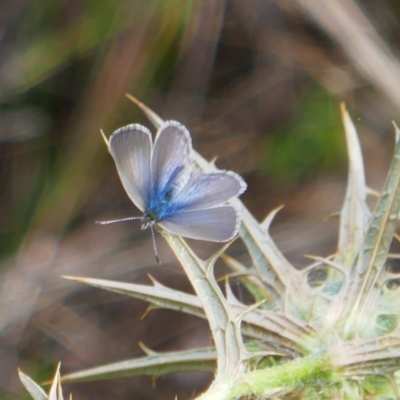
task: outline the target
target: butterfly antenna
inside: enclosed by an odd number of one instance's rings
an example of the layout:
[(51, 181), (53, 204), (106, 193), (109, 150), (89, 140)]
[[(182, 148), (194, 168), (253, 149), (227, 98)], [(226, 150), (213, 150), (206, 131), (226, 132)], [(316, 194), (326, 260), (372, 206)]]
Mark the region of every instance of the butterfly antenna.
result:
[(118, 219), (114, 220), (102, 221), (97, 221), (94, 223), (101, 225), (105, 225), (114, 223), (127, 221), (134, 220), (140, 220), (143, 218), (141, 217), (130, 217), (126, 218)]
[(157, 250), (155, 237), (153, 225), (151, 224), (148, 226), (150, 227), (152, 239), (154, 252), (155, 253), (155, 257), (158, 264), (159, 265), (161, 265), (161, 262), (158, 256), (158, 254)]

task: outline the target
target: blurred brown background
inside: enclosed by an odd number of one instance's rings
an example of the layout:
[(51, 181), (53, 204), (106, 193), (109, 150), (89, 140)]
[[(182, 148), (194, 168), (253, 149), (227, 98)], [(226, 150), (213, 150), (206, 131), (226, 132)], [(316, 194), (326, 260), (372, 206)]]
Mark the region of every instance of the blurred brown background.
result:
[[(141, 320), (147, 304), (62, 280), (61, 275), (78, 275), (149, 284), (148, 272), (167, 285), (190, 292), (186, 279), (160, 236), (156, 240), (163, 265), (156, 266), (149, 232), (141, 232), (138, 221), (98, 227), (94, 221), (139, 215), (122, 188), (114, 166), (99, 133), (100, 127), (109, 135), (118, 127), (134, 122), (151, 125), (124, 94), (129, 91), (165, 119), (175, 119), (186, 125), (192, 134), (194, 147), (209, 160), (218, 155), (217, 166), (240, 173), (250, 186), (241, 199), (260, 221), (275, 206), (286, 204), (273, 225), (272, 234), (285, 255), (298, 267), (306, 264), (303, 253), (325, 255), (335, 250), (337, 221), (322, 222), (325, 216), (340, 209), (346, 181), (346, 155), (338, 103), (345, 101), (358, 127), (364, 152), (369, 187), (380, 190), (393, 152), (393, 119), (400, 122), (400, 72), (397, 57), (400, 47), (400, 4), (391, 0), (372, 0), (356, 3), (349, 0), (302, 1), (236, 0), (217, 1), (151, 0), (146, 1), (106, 0), (36, 0), (1, 1), (0, 6), (0, 398), (5, 399), (28, 399), (17, 377), (17, 366), (39, 382), (50, 378), (59, 360), (65, 373), (102, 364), (142, 356), (138, 340), (158, 351), (175, 350), (208, 345), (210, 339), (206, 322), (167, 311), (155, 310)], [(158, 379), (154, 389), (150, 377), (128, 378), (96, 383), (65, 385), (65, 395), (72, 391), (75, 399), (156, 399), (191, 398), (209, 382), (210, 374), (181, 373)], [(206, 258), (216, 245), (192, 242), (198, 253)], [(239, 240), (229, 250), (236, 257), (248, 260)]]

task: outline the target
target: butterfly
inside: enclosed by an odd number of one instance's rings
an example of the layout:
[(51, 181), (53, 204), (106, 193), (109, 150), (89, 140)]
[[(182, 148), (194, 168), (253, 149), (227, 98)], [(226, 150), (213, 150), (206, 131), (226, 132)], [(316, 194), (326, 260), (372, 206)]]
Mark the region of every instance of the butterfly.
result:
[[(202, 172), (196, 169), (193, 160), (191, 138), (187, 129), (177, 121), (167, 121), (159, 128), (153, 144), (151, 132), (144, 126), (134, 123), (116, 130), (111, 136), (108, 142), (109, 150), (115, 162), (118, 173), (124, 188), (133, 203), (143, 213), (143, 217), (130, 217), (121, 220), (141, 219), (141, 229), (151, 228), (154, 242), (153, 228), (156, 226), (167, 232), (188, 238), (217, 242), (227, 242), (237, 235), (241, 219), (239, 210), (234, 206), (227, 204), (228, 200), (243, 193), (247, 186), (243, 179), (236, 173), (229, 171)], [(114, 221), (99, 222), (109, 223)]]

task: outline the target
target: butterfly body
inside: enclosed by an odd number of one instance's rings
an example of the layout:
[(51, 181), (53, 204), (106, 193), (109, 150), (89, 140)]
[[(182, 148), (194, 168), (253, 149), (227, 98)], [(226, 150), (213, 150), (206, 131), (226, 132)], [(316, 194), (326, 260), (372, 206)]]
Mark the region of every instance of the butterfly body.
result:
[(109, 141), (110, 152), (113, 157), (124, 188), (134, 204), (143, 212), (142, 229), (157, 226), (167, 232), (194, 239), (222, 242), (230, 240), (237, 234), (240, 222), (240, 212), (226, 202), (231, 198), (238, 196), (246, 189), (246, 185), (240, 176), (230, 171), (218, 171), (207, 173), (194, 170), (190, 134), (184, 126), (174, 121), (167, 121), (160, 127), (153, 144), (151, 134), (145, 127), (135, 124), (121, 128), (114, 132)]
[(174, 201), (174, 188), (167, 185), (166, 187), (161, 189), (155, 188), (151, 197), (146, 213), (157, 221), (161, 220), (166, 217), (178, 211), (184, 205)]

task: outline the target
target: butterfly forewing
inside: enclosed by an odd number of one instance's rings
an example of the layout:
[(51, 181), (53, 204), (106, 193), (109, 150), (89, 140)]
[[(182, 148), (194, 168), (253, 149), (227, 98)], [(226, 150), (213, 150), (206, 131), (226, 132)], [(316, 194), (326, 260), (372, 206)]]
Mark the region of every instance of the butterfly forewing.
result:
[(168, 121), (160, 128), (155, 141), (152, 154), (151, 168), (153, 191), (157, 192), (168, 191), (172, 197), (183, 187), (188, 180), (192, 169), (191, 148), (191, 141), (189, 133), (185, 127), (177, 122), (173, 121)]
[(110, 151), (114, 159), (122, 183), (127, 193), (134, 204), (144, 213), (149, 200), (151, 190), (150, 163), (152, 142), (150, 130), (138, 124), (133, 124), (119, 129), (113, 133), (109, 140)]
[(239, 226), (239, 218), (238, 211), (233, 207), (228, 205), (204, 210), (182, 212), (166, 218), (159, 222), (159, 225), (167, 231), (184, 237), (201, 240), (205, 240), (219, 242), (225, 242), (231, 240), (236, 236)]
[(193, 174), (185, 186), (174, 198), (174, 202), (180, 205), (179, 211), (203, 210), (221, 205), (233, 197), (241, 194), (246, 188), (246, 184), (240, 176), (230, 171), (219, 171), (211, 173), (201, 173)]

